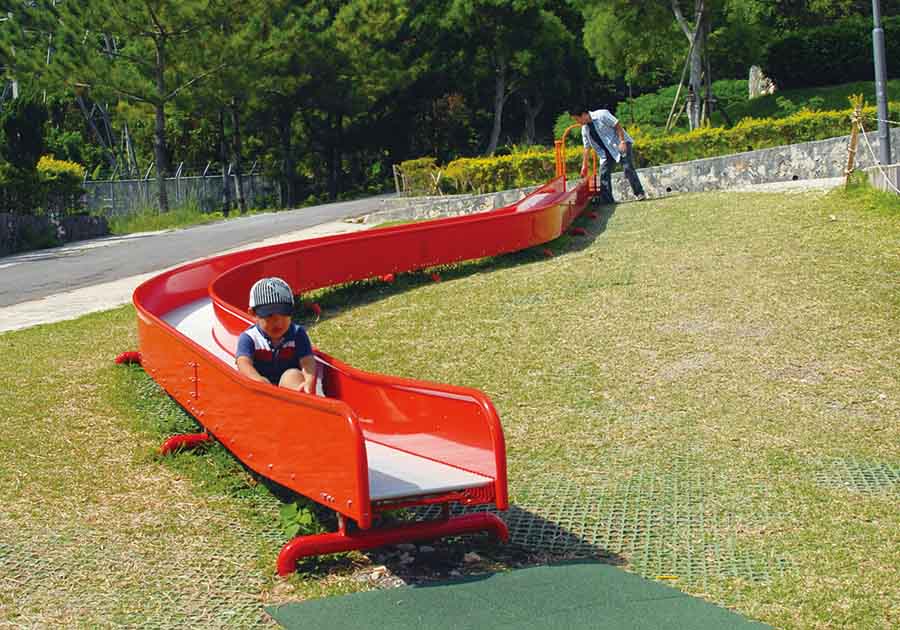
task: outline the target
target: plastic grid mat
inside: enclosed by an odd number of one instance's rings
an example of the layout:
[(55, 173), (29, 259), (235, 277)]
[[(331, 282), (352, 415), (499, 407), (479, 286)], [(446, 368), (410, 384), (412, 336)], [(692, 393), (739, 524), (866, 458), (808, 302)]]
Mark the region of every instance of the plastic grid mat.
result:
[[(738, 544), (736, 532), (743, 527), (751, 527), (766, 519), (765, 513), (742, 519), (718, 506), (715, 500), (716, 489), (713, 480), (676, 474), (642, 472), (622, 482), (608, 487), (589, 485), (560, 477), (547, 477), (517, 484), (514, 504), (507, 512), (495, 512), (508, 524), (511, 542), (531, 552), (563, 557), (602, 557), (612, 562), (625, 564), (644, 577), (670, 579), (705, 585), (708, 580), (735, 577), (762, 583), (784, 573), (789, 565), (786, 559), (743, 548)], [(438, 509), (432, 507), (418, 512), (419, 518), (435, 518)], [(484, 506), (474, 506), (467, 511), (495, 511)], [(464, 513), (468, 509), (457, 507), (453, 513)]]
[[(273, 628), (278, 627), (264, 612), (259, 594), (267, 583), (257, 564), (261, 536), (276, 550), (284, 537), (276, 528), (263, 532), (222, 520), (217, 540), (172, 537), (164, 533), (136, 538), (112, 537), (100, 530), (59, 526), (25, 531), (0, 527), (0, 628), (97, 627), (118, 627), (156, 629), (179, 627), (198, 628)], [(227, 539), (228, 550), (214, 551)]]
[(816, 481), (824, 486), (864, 493), (900, 493), (900, 465), (894, 465), (887, 463), (867, 460), (845, 459), (836, 459), (827, 463), (816, 475)]

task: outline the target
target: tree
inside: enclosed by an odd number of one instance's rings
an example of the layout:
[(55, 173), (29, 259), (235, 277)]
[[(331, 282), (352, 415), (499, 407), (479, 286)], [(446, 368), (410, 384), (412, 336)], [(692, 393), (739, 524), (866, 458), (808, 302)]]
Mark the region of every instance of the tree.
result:
[(523, 69), (519, 94), (525, 113), (523, 141), (526, 145), (534, 145), (537, 135), (535, 122), (548, 100), (558, 102), (561, 95), (568, 95), (570, 88), (569, 77), (572, 73), (573, 61), (578, 59), (575, 37), (557, 15), (544, 9), (538, 30), (531, 35), (528, 49), (524, 50), (520, 58)]
[[(179, 95), (226, 66), (226, 62), (208, 43), (226, 17), (233, 20), (246, 15), (255, 7), (253, 3), (234, 0), (88, 0), (77, 2), (37, 1), (18, 5), (11, 20), (15, 25), (9, 45), (15, 46), (14, 72), (53, 87), (64, 86), (77, 94), (103, 95), (149, 105), (154, 114), (154, 149), (160, 212), (169, 210), (164, 178), (169, 170), (166, 142), (166, 107)], [(50, 51), (35, 44), (45, 40), (50, 43)]]
[(492, 103), (493, 121), (486, 153), (492, 156), (497, 148), (502, 127), (503, 109), (510, 96), (521, 88), (524, 77), (528, 76), (531, 66), (541, 51), (532, 47), (532, 34), (543, 31), (545, 20), (552, 19), (552, 15), (542, 11), (544, 2), (524, 0), (452, 0), (446, 19), (447, 28), (457, 30), (486, 62), (493, 80), (493, 99)]

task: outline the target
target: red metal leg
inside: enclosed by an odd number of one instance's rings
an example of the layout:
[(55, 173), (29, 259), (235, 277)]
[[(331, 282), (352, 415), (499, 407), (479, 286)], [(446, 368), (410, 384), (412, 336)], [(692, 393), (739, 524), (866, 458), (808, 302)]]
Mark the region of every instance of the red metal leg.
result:
[(277, 571), (279, 575), (287, 575), (295, 571), (298, 560), (305, 557), (356, 550), (368, 549), (417, 540), (427, 540), (456, 535), (487, 531), (502, 542), (507, 542), (509, 538), (508, 528), (500, 518), (491, 513), (479, 512), (446, 519), (405, 524), (385, 529), (367, 530), (360, 530), (349, 533), (338, 532), (296, 537), (283, 546), (277, 561)]
[(127, 351), (118, 355), (115, 359), (115, 364), (131, 364), (133, 363), (140, 364), (141, 362), (140, 352), (136, 351)]
[(212, 440), (208, 433), (203, 433), (175, 435), (167, 439), (160, 448), (160, 454), (165, 455), (180, 449), (190, 449)]

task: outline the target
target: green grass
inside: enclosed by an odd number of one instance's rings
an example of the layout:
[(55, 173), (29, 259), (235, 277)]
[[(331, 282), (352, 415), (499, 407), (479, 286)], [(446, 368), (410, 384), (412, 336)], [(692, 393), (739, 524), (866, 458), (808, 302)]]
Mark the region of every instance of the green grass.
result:
[[(605, 489), (608, 498), (642, 480), (679, 474), (716, 481), (705, 515), (729, 515), (710, 536), (735, 547), (787, 559), (786, 571), (761, 582), (723, 574), (702, 583), (674, 580), (673, 585), (780, 628), (888, 628), (900, 621), (900, 491), (896, 486), (868, 494), (821, 483), (817, 476), (840, 460), (867, 461), (900, 468), (900, 201), (858, 186), (829, 194), (700, 193), (620, 206), (588, 226), (589, 237), (569, 237), (552, 245), (558, 255), (547, 260), (534, 251), (440, 269), (443, 282), (433, 283), (426, 274), (401, 274), (394, 285), (366, 282), (318, 293), (324, 317), (307, 322), (316, 345), (360, 368), (480, 388), (492, 398), (504, 423), (513, 502), (529, 503), (530, 480), (555, 477)], [(377, 556), (355, 554), (321, 559), (286, 581), (274, 579), (274, 557), (284, 538), (279, 520), (280, 501), (220, 448), (163, 459), (154, 453), (163, 436), (196, 426), (139, 368), (110, 365), (115, 354), (136, 347), (134, 312), (131, 307), (0, 336), (0, 581), (0, 624), (31, 627), (90, 627), (120, 625), (265, 627), (261, 604), (372, 588), (360, 575), (373, 569)], [(627, 568), (642, 570), (627, 548), (619, 553)], [(511, 564), (489, 549), (480, 552), (501, 567)]]
[(134, 214), (112, 217), (109, 221), (110, 232), (116, 235), (172, 229), (210, 223), (226, 219), (266, 212), (272, 210), (249, 210), (244, 215), (234, 209), (227, 218), (222, 211), (208, 212), (203, 212), (194, 204), (190, 204), (178, 208), (172, 209), (165, 213), (160, 213), (157, 209), (149, 208)]

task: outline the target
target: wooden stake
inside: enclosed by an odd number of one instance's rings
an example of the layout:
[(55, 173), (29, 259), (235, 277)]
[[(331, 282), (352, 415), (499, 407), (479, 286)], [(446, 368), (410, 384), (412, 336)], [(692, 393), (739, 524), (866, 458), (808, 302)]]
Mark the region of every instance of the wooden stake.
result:
[(847, 165), (845, 169), (845, 189), (849, 186), (850, 178), (855, 166), (855, 159), (858, 143), (858, 136), (861, 116), (861, 112), (863, 105), (863, 95), (856, 95), (849, 97), (851, 104), (855, 109), (851, 117), (852, 123), (850, 142), (848, 152), (848, 158)]

